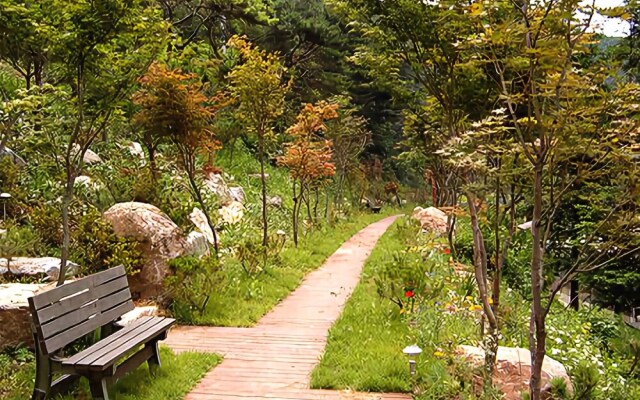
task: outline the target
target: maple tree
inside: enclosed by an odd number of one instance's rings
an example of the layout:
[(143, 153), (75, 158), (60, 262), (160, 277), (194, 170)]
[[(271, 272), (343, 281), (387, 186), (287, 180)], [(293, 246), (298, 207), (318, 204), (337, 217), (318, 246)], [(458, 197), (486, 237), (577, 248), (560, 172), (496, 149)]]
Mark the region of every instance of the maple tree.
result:
[(285, 154), (278, 158), (278, 163), (288, 168), (293, 182), (292, 186), (294, 207), (292, 214), (293, 223), (294, 243), (298, 245), (299, 215), (302, 204), (305, 197), (307, 205), (310, 191), (317, 188), (328, 181), (336, 172), (335, 166), (332, 161), (333, 147), (331, 140), (325, 139), (322, 135), (327, 129), (326, 121), (337, 118), (338, 105), (322, 101), (316, 104), (305, 104), (296, 119), (296, 123), (286, 131), (293, 139), (285, 145)]
[(170, 142), (177, 153), (180, 167), (184, 170), (188, 178), (192, 194), (201, 207), (213, 234), (215, 252), (219, 250), (218, 239), (214, 223), (209, 212), (209, 208), (203, 197), (197, 178), (200, 156), (209, 155), (219, 149), (220, 145), (211, 129), (211, 121), (214, 116), (216, 107), (222, 104), (223, 96), (219, 95), (212, 99), (205, 96), (202, 85), (197, 75), (184, 72), (178, 69), (169, 69), (164, 64), (154, 63), (145, 76), (140, 79), (141, 88), (134, 96), (134, 103), (140, 107), (134, 119), (145, 131), (144, 137), (150, 152), (159, 140), (166, 140)]

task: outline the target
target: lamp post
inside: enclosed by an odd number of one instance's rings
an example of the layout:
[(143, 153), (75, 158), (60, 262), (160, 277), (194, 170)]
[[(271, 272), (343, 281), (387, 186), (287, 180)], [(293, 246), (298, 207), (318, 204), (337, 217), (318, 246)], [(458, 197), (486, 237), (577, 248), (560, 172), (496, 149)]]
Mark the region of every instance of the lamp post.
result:
[(409, 358), (409, 366), (410, 374), (412, 378), (415, 376), (416, 372), (416, 363), (415, 358), (421, 354), (422, 353), (422, 349), (416, 345), (412, 345), (408, 346), (403, 349), (403, 353)]
[(6, 204), (8, 200), (12, 197), (9, 193), (1, 193), (0, 196), (1, 201), (2, 199), (3, 205), (3, 220), (5, 223), (6, 225)]

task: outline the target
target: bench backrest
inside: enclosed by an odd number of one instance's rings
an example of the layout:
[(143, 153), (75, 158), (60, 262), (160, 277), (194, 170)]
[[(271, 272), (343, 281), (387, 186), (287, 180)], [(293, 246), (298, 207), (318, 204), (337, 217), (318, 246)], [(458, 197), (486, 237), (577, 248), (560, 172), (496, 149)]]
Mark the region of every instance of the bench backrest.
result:
[(134, 308), (124, 267), (119, 266), (80, 279), (55, 288), (32, 297), (28, 299), (35, 329), (36, 343), (42, 354), (49, 355), (61, 349), (70, 343), (110, 323)]

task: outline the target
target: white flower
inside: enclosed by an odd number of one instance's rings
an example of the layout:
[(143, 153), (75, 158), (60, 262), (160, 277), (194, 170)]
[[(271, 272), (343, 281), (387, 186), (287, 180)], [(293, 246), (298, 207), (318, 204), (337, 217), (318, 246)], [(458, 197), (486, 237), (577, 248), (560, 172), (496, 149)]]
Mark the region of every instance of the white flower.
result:
[(563, 342), (561, 338), (556, 338), (555, 341), (557, 344), (562, 344)]
[(275, 233), (279, 236), (284, 236), (286, 234), (285, 231), (284, 231), (280, 229), (281, 230), (279, 230)]
[(555, 348), (551, 350), (552, 355), (556, 355), (560, 354), (560, 350), (559, 349), (555, 349)]
[(506, 112), (506, 108), (498, 108), (491, 111), (492, 113), (497, 115), (504, 114)]

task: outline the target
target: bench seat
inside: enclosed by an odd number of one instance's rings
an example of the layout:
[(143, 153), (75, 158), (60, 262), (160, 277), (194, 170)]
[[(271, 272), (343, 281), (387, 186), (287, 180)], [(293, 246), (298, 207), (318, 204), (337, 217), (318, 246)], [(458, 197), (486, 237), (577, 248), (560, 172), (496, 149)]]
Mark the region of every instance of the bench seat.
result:
[(71, 368), (76, 371), (84, 370), (91, 371), (103, 371), (108, 368), (113, 366), (123, 355), (150, 341), (158, 336), (166, 335), (167, 329), (176, 322), (174, 319), (161, 317), (142, 317), (134, 322), (86, 349), (68, 358), (61, 361), (63, 369)]
[[(175, 319), (160, 317), (144, 317), (119, 330), (115, 323), (124, 315), (135, 308), (132, 300), (125, 267), (119, 266), (62, 285), (29, 298), (29, 306), (33, 322), (32, 326), (36, 348), (36, 375), (32, 400), (50, 400), (57, 394), (66, 392), (81, 376), (88, 380), (93, 400), (109, 400), (109, 389), (120, 378), (146, 362), (152, 375), (160, 363), (159, 341), (164, 340), (170, 327), (175, 323)], [(95, 343), (86, 349), (73, 353), (78, 348), (73, 345), (79, 340), (86, 339), (91, 334)]]

